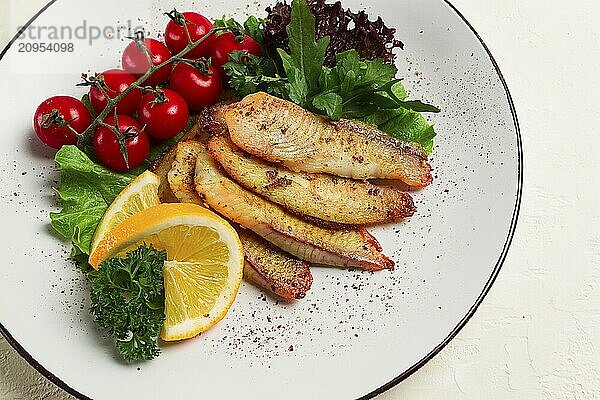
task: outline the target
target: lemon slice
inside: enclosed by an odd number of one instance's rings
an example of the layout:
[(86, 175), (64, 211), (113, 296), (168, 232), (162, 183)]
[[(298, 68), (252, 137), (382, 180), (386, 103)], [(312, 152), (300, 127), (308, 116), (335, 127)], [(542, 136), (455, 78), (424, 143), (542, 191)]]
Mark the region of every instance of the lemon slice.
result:
[(171, 341), (189, 338), (207, 330), (223, 318), (235, 299), (242, 279), (244, 259), (242, 245), (236, 232), (226, 221), (202, 206), (191, 204), (161, 204), (135, 214), (106, 234), (90, 257), (90, 264), (96, 268), (104, 259), (123, 254), (145, 243), (167, 252), (167, 258), (163, 271), (165, 286), (165, 320), (161, 334), (162, 340)]
[(100, 221), (95, 231), (91, 244), (90, 253), (94, 252), (106, 233), (129, 217), (141, 211), (160, 203), (158, 192), (160, 182), (160, 178), (155, 174), (149, 171), (145, 171), (131, 182), (115, 199), (109, 207)]

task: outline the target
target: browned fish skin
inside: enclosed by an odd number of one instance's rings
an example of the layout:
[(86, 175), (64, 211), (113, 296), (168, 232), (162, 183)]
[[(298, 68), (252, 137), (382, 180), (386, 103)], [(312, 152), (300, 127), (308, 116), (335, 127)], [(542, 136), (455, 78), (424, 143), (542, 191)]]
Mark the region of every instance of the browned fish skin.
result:
[[(161, 180), (159, 187), (159, 197), (162, 203), (177, 203), (179, 200), (172, 191), (169, 184), (167, 176), (172, 167), (175, 160), (175, 156), (177, 149), (177, 144), (166, 151), (149, 166), (148, 170), (158, 175)], [(180, 142), (197, 138), (203, 136), (197, 123), (181, 138)]]
[[(256, 285), (286, 300), (302, 299), (311, 286), (312, 278), (308, 263), (301, 261), (282, 251), (250, 232), (240, 227), (236, 227), (245, 252), (246, 262), (244, 266), (244, 277)], [(194, 186), (186, 184), (186, 182), (193, 181), (197, 155), (206, 152), (205, 145), (197, 141), (185, 141), (179, 143), (175, 148), (177, 162), (173, 165), (173, 171), (169, 173), (172, 178), (174, 196), (182, 202), (188, 202), (204, 206), (196, 192)]]
[(424, 187), (432, 182), (431, 166), (427, 162), (427, 156), (420, 145), (395, 139), (374, 127), (357, 121), (343, 120), (335, 122), (313, 114), (294, 103), (277, 98), (264, 93), (256, 93), (246, 97), (241, 101), (226, 108), (223, 115), (234, 143), (248, 152), (265, 160), (283, 164), (291, 170), (315, 173), (328, 173), (339, 176), (363, 180), (375, 178), (401, 180), (414, 187)]
[(205, 150), (205, 145), (198, 141), (192, 140), (179, 142), (175, 147), (175, 159), (170, 170), (167, 175), (170, 188), (179, 201), (185, 203), (191, 203), (203, 205), (202, 200), (195, 191), (194, 172), (197, 158), (199, 153)]
[(223, 117), (223, 113), (226, 108), (229, 104), (225, 103), (220, 103), (213, 106), (205, 108), (204, 110), (199, 113), (198, 120), (199, 126), (210, 135), (218, 135), (222, 134), (227, 131), (227, 126)]
[(161, 181), (159, 187), (158, 193), (161, 203), (177, 203), (179, 201), (172, 191), (168, 182), (167, 175), (171, 169), (175, 158), (176, 147), (174, 146), (164, 153), (149, 166), (148, 170), (159, 176)]
[(233, 144), (228, 136), (216, 136), (209, 139), (208, 146), (212, 157), (217, 160), (229, 175), (243, 186), (299, 215), (305, 214), (311, 217), (310, 222), (315, 222), (314, 218), (336, 224), (355, 225), (367, 225), (397, 221), (414, 214), (415, 210), (411, 195), (392, 188), (376, 186), (367, 182), (341, 178), (325, 174), (314, 174), (291, 171), (281, 167), (270, 165), (242, 151)]
[(297, 259), (280, 250), (248, 230), (244, 229), (237, 229), (244, 249), (247, 264), (244, 269), (244, 278), (262, 288), (267, 288), (276, 295), (286, 300), (303, 299), (312, 285), (313, 279), (308, 263)]
[(330, 230), (313, 225), (290, 213), (281, 207), (246, 190), (225, 176), (206, 150), (206, 154), (199, 154), (196, 167), (195, 183), (197, 192), (210, 207), (227, 218), (251, 230), (283, 250), (303, 260), (316, 264), (344, 267), (355, 267), (370, 270), (393, 269), (394, 263), (380, 252), (381, 248), (375, 239), (364, 230)]

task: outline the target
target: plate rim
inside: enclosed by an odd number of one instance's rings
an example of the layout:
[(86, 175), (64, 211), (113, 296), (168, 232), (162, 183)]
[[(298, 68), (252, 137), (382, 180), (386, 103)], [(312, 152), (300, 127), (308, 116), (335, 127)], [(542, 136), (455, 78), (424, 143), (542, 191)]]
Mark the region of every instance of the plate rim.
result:
[[(445, 338), (424, 357), (390, 381), (356, 400), (369, 400), (381, 394), (402, 382), (421, 368), (437, 355), (466, 325), (474, 315), (495, 282), (503, 265), (511, 245), (519, 218), (523, 187), (523, 153), (521, 131), (515, 105), (506, 80), (497, 62), (486, 43), (474, 27), (458, 9), (448, 0), (441, 0), (456, 14), (476, 37), (486, 52), (503, 86), (507, 99), (512, 117), (516, 135), (517, 145), (517, 190), (510, 227), (501, 253), (488, 280), (474, 303), (465, 315)], [(63, 390), (80, 400), (94, 400), (72, 387), (43, 366), (15, 339), (6, 327), (0, 322), (0, 333), (17, 353), (44, 377)], [(2, 60), (21, 34), (43, 13), (59, 0), (51, 0), (31, 18), (19, 30), (0, 53), (0, 61)]]

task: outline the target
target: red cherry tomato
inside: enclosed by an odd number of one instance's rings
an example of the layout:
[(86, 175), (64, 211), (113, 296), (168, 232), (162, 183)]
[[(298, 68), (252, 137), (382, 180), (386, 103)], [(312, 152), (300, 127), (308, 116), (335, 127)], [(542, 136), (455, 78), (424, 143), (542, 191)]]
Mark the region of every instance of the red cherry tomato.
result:
[[(174, 55), (182, 51), (189, 43), (184, 27), (179, 25), (171, 20), (166, 27), (165, 36), (165, 41), (167, 46)], [(213, 24), (205, 17), (199, 14), (192, 12), (186, 12), (182, 14), (188, 22), (186, 23), (192, 40), (194, 42), (200, 39), (208, 33), (214, 28)], [(215, 39), (214, 35), (188, 53), (185, 57), (191, 59), (208, 56), (211, 46)]]
[(75, 98), (67, 96), (55, 96), (44, 101), (37, 109), (35, 113), (33, 123), (35, 132), (41, 141), (49, 146), (57, 149), (65, 145), (77, 143), (78, 139), (74, 131), (81, 133), (91, 125), (91, 116), (88, 110), (82, 102)]
[(199, 111), (206, 107), (213, 105), (219, 100), (223, 90), (223, 84), (221, 76), (215, 67), (211, 66), (206, 74), (195, 67), (182, 62), (175, 67), (171, 76), (170, 83), (170, 88), (180, 94), (185, 100), (190, 110), (195, 111)]
[[(150, 66), (146, 53), (141, 50), (137, 45), (135, 40), (125, 48), (122, 58), (122, 64), (124, 70), (138, 78), (147, 72)], [(149, 38), (144, 40), (146, 47), (152, 55), (152, 64), (155, 66), (159, 65), (171, 58), (171, 53), (165, 44), (154, 39)], [(154, 86), (165, 83), (168, 79), (173, 66), (169, 65), (153, 73), (144, 83), (145, 85)]]
[[(131, 117), (126, 115), (117, 115), (118, 124), (115, 124), (115, 117), (113, 116), (107, 118), (103, 121), (107, 124), (117, 128), (120, 133), (119, 136), (110, 128), (103, 126), (98, 127), (93, 138), (93, 147), (102, 164), (115, 171), (124, 172), (139, 166), (144, 162), (148, 155), (150, 147), (150, 140), (148, 134), (142, 130), (140, 123)], [(127, 158), (127, 162), (121, 150), (120, 140), (125, 143)]]
[(210, 55), (211, 55), (214, 65), (218, 68), (220, 68), (229, 61), (229, 55), (234, 51), (245, 51), (256, 56), (262, 56), (262, 51), (259, 44), (254, 39), (247, 35), (245, 35), (241, 41), (238, 41), (235, 35), (231, 32), (227, 32), (216, 37), (215, 42), (212, 47)]
[[(114, 99), (136, 81), (135, 76), (118, 69), (112, 69), (99, 74), (104, 77), (104, 82), (107, 87), (106, 90), (109, 98)], [(117, 114), (129, 115), (133, 115), (136, 111), (141, 98), (141, 93), (139, 89), (135, 89), (124, 97), (116, 106)], [(107, 100), (101, 91), (97, 87), (91, 86), (89, 94), (91, 104), (94, 110), (98, 113), (102, 112), (107, 105)]]
[(146, 126), (146, 131), (153, 137), (159, 139), (168, 139), (173, 137), (182, 132), (187, 125), (189, 117), (189, 109), (184, 98), (174, 91), (167, 89), (159, 89), (158, 94), (148, 93), (144, 95), (138, 109), (138, 118), (140, 122)]

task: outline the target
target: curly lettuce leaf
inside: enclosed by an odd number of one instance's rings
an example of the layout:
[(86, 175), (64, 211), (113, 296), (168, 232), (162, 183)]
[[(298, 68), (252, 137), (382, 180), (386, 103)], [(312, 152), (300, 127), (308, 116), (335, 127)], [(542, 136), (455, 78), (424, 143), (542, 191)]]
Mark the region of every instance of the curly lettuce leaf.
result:
[(89, 254), (92, 237), (98, 224), (108, 207), (116, 197), (131, 181), (136, 174), (120, 174), (109, 170), (91, 161), (89, 157), (75, 146), (63, 146), (56, 154), (55, 159), (61, 170), (61, 184), (56, 190), (61, 200), (63, 208), (60, 212), (50, 213), (51, 225), (61, 236), (71, 240), (78, 251), (85, 254)]

